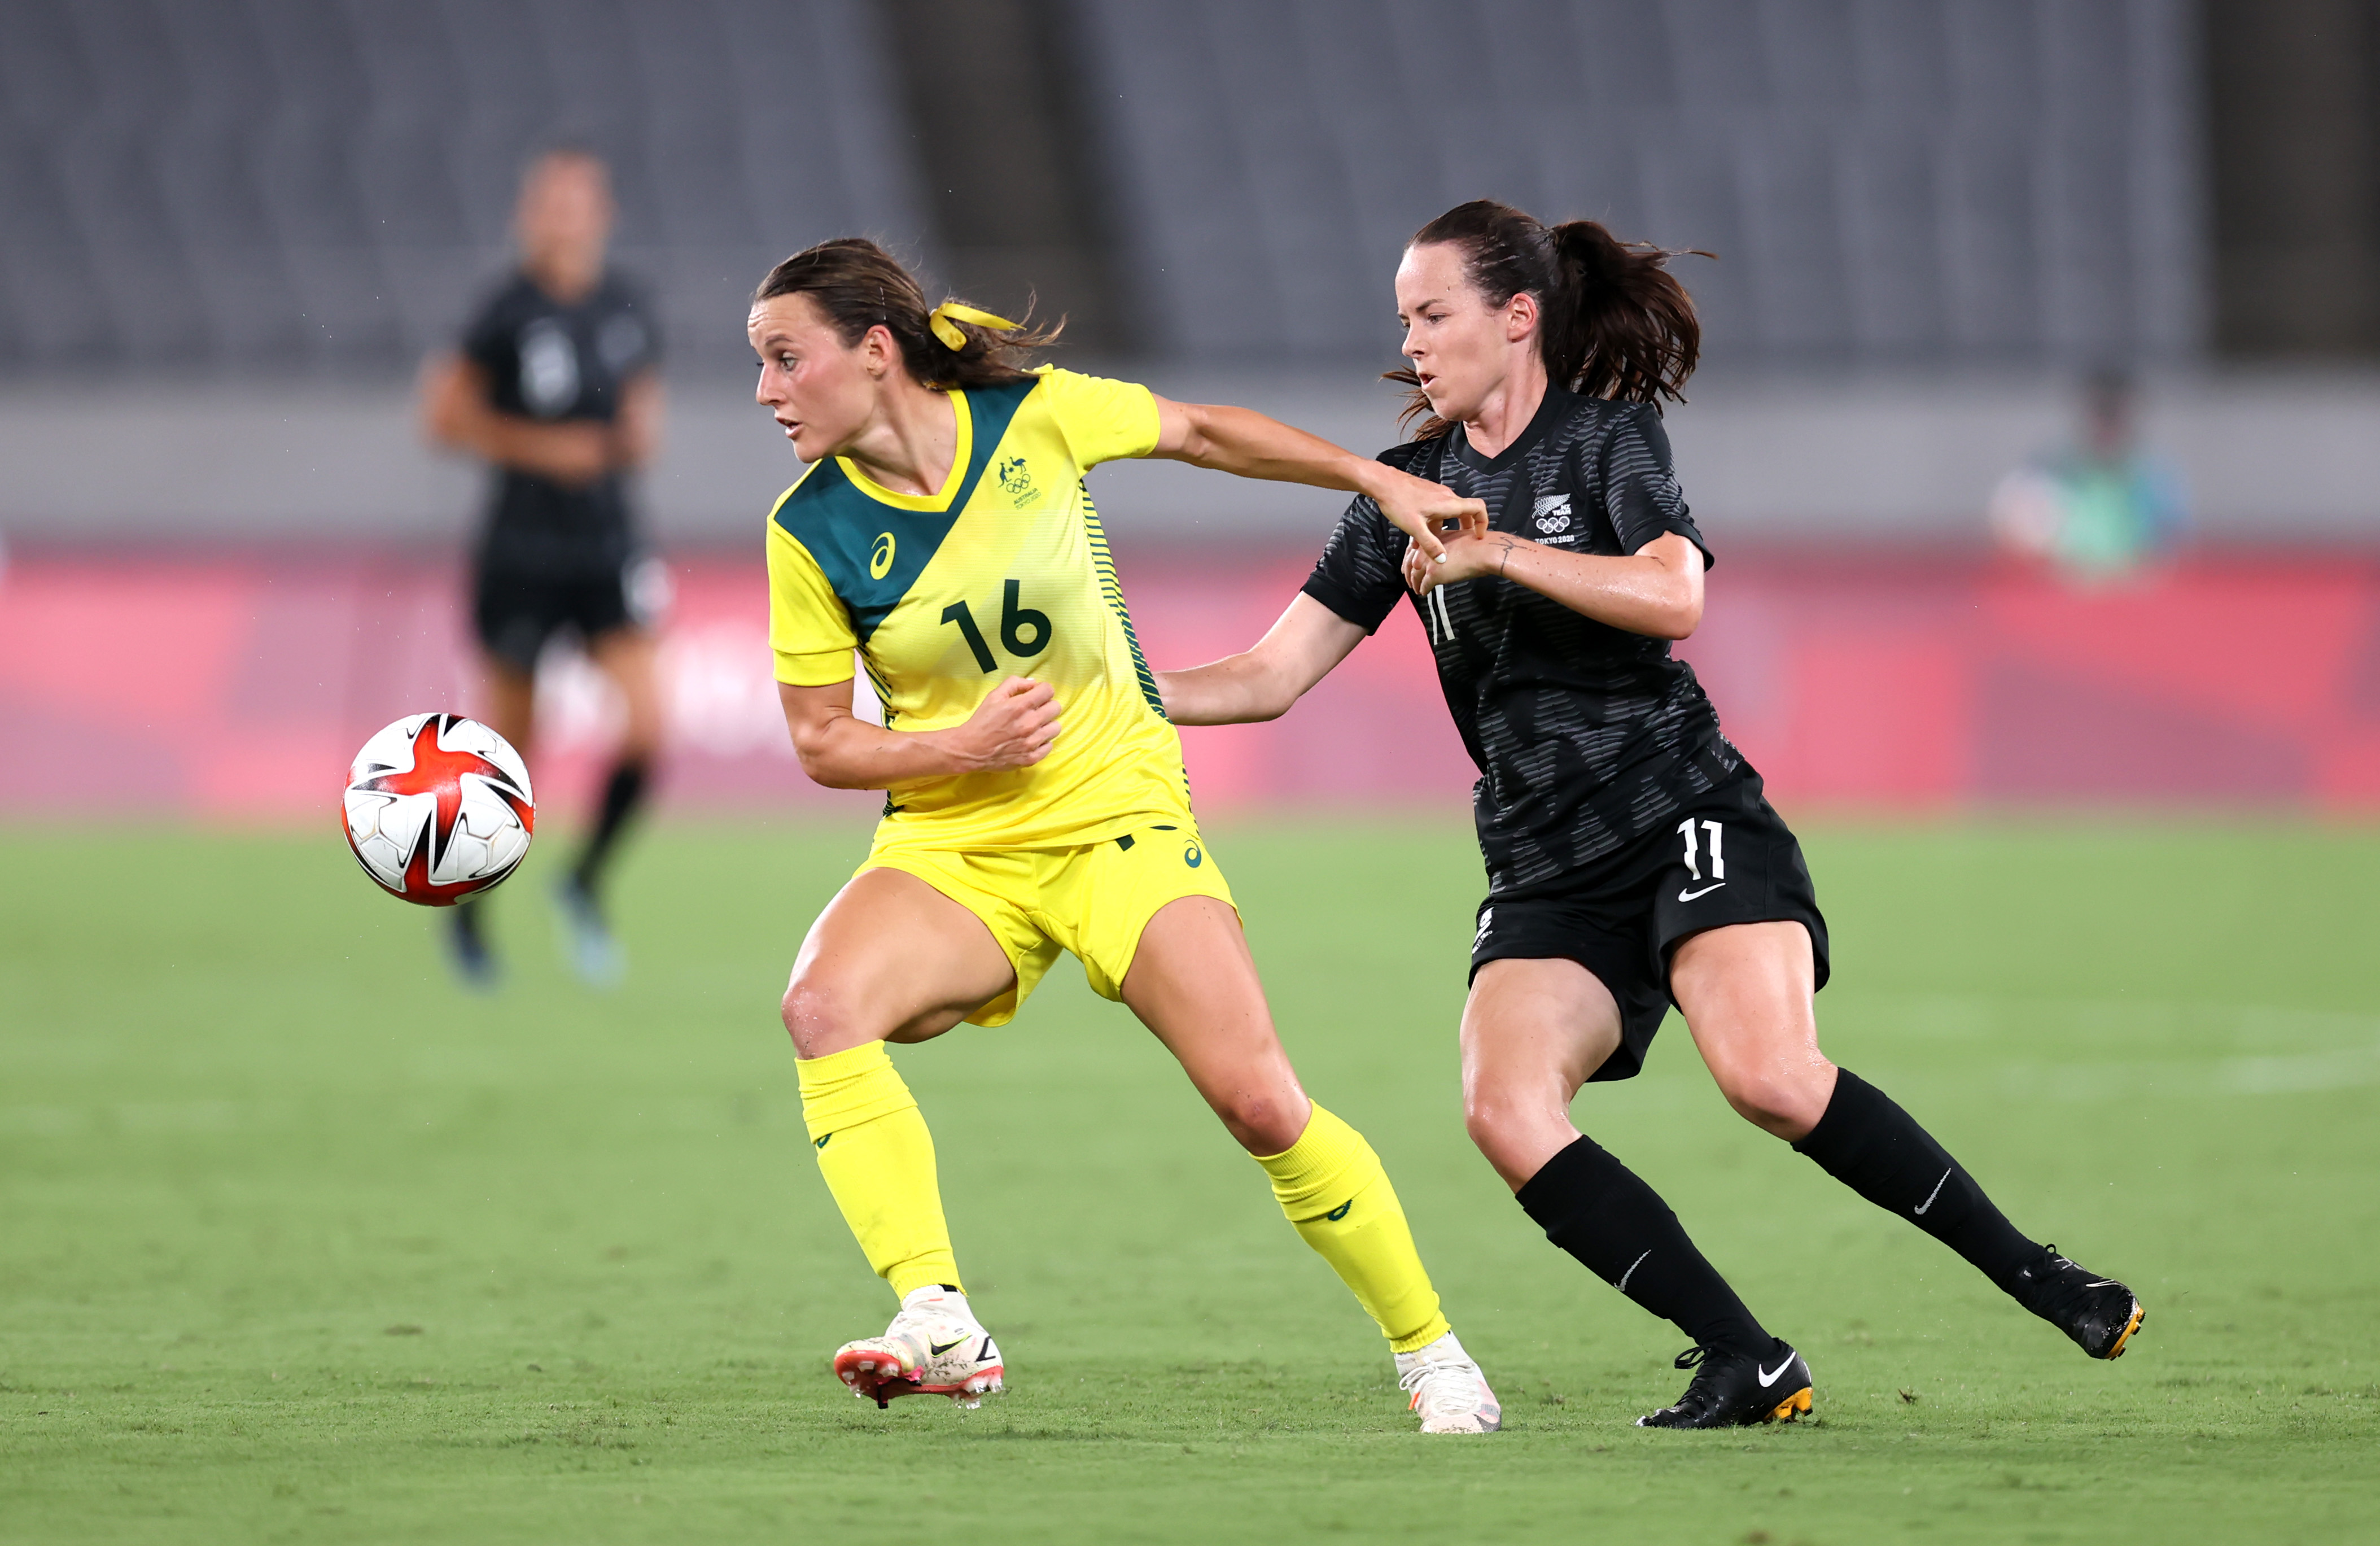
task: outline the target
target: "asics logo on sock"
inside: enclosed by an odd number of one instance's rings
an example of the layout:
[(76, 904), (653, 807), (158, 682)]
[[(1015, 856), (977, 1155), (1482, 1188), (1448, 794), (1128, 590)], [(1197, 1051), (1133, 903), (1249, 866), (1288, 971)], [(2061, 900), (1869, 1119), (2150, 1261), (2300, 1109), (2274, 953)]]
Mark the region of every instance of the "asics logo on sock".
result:
[(1689, 902), (1718, 889), (1722, 889), (1727, 883), (1721, 882), (1692, 891), (1682, 890), (1679, 895), (1679, 902)]
[(1924, 1216), (1935, 1202), (1952, 1172), (1946, 1169), (1944, 1175), (1924, 1203), (1917, 1206), (1912, 1211), (1915, 1216)]
[(1773, 1370), (1756, 1368), (1759, 1384), (1764, 1389), (1773, 1384), (1786, 1370), (1793, 1361), (1793, 1356), (1789, 1352), (1788, 1357)]
[(1329, 1222), (1339, 1222), (1344, 1219), (1352, 1208), (1353, 1198), (1322, 1216)]
[(814, 1139), (814, 1149), (822, 1150), (828, 1143), (833, 1135), (830, 1133)]
[(1649, 1248), (1632, 1262), (1616, 1285), (1617, 1292), (1625, 1293), (1627, 1284), (1636, 1270), (1650, 1255)]

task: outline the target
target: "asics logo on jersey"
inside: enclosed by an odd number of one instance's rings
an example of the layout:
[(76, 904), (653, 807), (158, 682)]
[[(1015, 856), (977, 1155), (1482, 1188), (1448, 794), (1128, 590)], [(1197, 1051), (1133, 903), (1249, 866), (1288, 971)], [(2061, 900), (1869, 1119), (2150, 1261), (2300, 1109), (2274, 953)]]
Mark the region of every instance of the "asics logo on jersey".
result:
[(1679, 902), (1689, 902), (1718, 889), (1723, 888), (1726, 883), (1720, 882), (1693, 891), (1682, 890), (1679, 895)]
[(1760, 1386), (1766, 1388), (1771, 1385), (1782, 1375), (1794, 1359), (1791, 1352), (1774, 1371), (1755, 1367)]
[(1203, 852), (1198, 844), (1194, 841), (1185, 845), (1184, 858), (1185, 866), (1194, 869), (1199, 868), (1203, 862)]
[(1952, 1173), (1947, 1170), (1925, 1202), (1917, 1206), (1913, 1211), (1914, 1216), (1922, 1216), (1929, 1211)]
[(828, 1143), (833, 1135), (830, 1133), (820, 1137), (814, 1140), (814, 1149), (822, 1150)]
[(1475, 951), (1486, 939), (1491, 927), (1493, 907), (1482, 908), (1474, 943)]
[(1352, 1208), (1353, 1198), (1325, 1214), (1324, 1218), (1330, 1222), (1339, 1222), (1344, 1219)]
[(868, 568), (871, 578), (882, 579), (892, 565), (897, 544), (893, 534), (887, 531), (880, 534), (871, 549)]

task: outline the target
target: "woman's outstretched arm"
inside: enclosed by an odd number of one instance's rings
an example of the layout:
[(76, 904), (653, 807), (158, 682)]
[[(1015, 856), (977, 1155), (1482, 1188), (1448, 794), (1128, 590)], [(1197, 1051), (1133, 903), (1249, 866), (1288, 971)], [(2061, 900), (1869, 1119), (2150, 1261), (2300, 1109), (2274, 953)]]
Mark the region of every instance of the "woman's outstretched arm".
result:
[(1689, 538), (1671, 530), (1624, 556), (1573, 553), (1498, 530), (1476, 537), (1467, 532), (1447, 538), (1445, 560), (1430, 563), (1408, 549), (1403, 571), (1408, 585), (1421, 595), (1441, 585), (1481, 577), (1501, 578), (1527, 587), (1590, 618), (1630, 632), (1672, 640), (1687, 639), (1700, 623), (1704, 599), (1704, 554)]
[(1155, 674), (1168, 716), (1177, 724), (1218, 724), (1268, 721), (1279, 717), (1342, 660), (1366, 637), (1364, 629), (1302, 592), (1258, 643), (1245, 651), (1211, 663), (1182, 671)]
[(1483, 502), (1459, 497), (1442, 486), (1357, 455), (1254, 410), (1235, 407), (1178, 403), (1157, 396), (1160, 434), (1150, 455), (1254, 479), (1297, 483), (1364, 494), (1373, 499), (1384, 516), (1434, 560), (1442, 553), (1439, 529), (1452, 522), (1464, 530), (1486, 531), (1488, 518)]

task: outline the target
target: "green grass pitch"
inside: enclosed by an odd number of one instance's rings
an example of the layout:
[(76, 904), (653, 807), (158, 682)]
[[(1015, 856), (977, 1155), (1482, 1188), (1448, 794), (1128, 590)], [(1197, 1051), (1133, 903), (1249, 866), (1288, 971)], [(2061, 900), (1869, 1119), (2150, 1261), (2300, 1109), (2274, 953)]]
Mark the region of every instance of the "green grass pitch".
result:
[(577, 990), (555, 968), (541, 895), (565, 846), (552, 837), (493, 905), (512, 980), (486, 1002), (447, 986), (420, 914), (374, 894), (331, 836), (160, 831), (0, 833), (0, 1539), (10, 1541), (1253, 1540), (2066, 1541), (2374, 1539), (2380, 1516), (2380, 987), (2374, 831), (2305, 825), (2061, 824), (1819, 829), (1808, 846), (1839, 945), (1821, 1015), (1828, 1049), (1921, 1114), (2028, 1231), (2136, 1285), (2150, 1319), (2125, 1359), (2095, 1365), (1910, 1226), (1879, 1213), (1726, 1111), (1674, 1021), (1637, 1082), (1588, 1090), (1580, 1121), (1657, 1185), (1765, 1320), (1805, 1349), (1817, 1377), (1816, 1424), (1715, 1434), (1644, 1433), (1628, 1419), (1676, 1394), (1679, 1336), (1590, 1279), (1537, 1236), (1461, 1133), (1452, 1041), (1478, 867), (1465, 830), (1433, 821), (1292, 827), (1220, 821), (1209, 834), (1241, 895), (1287, 1041), (1311, 1090), (1366, 1132), (1389, 1163), (1451, 1313), (1506, 1403), (1502, 1435), (1424, 1441), (1410, 1430), (1382, 1345), (1151, 1040), (1066, 968), (1009, 1029), (961, 1031), (898, 1055), (935, 1128), (961, 1262), (1011, 1360), (1011, 1393), (971, 1413), (917, 1399), (880, 1414), (832, 1381), (827, 1355), (889, 1312), (813, 1169), (775, 1000), (806, 922), (861, 851), (856, 829), (680, 824), (646, 834), (620, 876), (632, 983), (613, 997)]

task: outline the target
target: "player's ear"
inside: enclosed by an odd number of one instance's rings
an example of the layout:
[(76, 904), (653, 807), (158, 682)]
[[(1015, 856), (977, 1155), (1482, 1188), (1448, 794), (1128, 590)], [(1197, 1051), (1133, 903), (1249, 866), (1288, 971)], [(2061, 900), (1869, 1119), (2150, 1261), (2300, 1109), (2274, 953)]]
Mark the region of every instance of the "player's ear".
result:
[(1515, 293), (1508, 303), (1506, 311), (1508, 341), (1516, 342), (1529, 335), (1538, 323), (1541, 315), (1537, 298), (1529, 291), (1524, 290)]
[(864, 334), (856, 347), (863, 367), (872, 378), (881, 379), (899, 359), (898, 347), (887, 326), (880, 323), (872, 326)]

